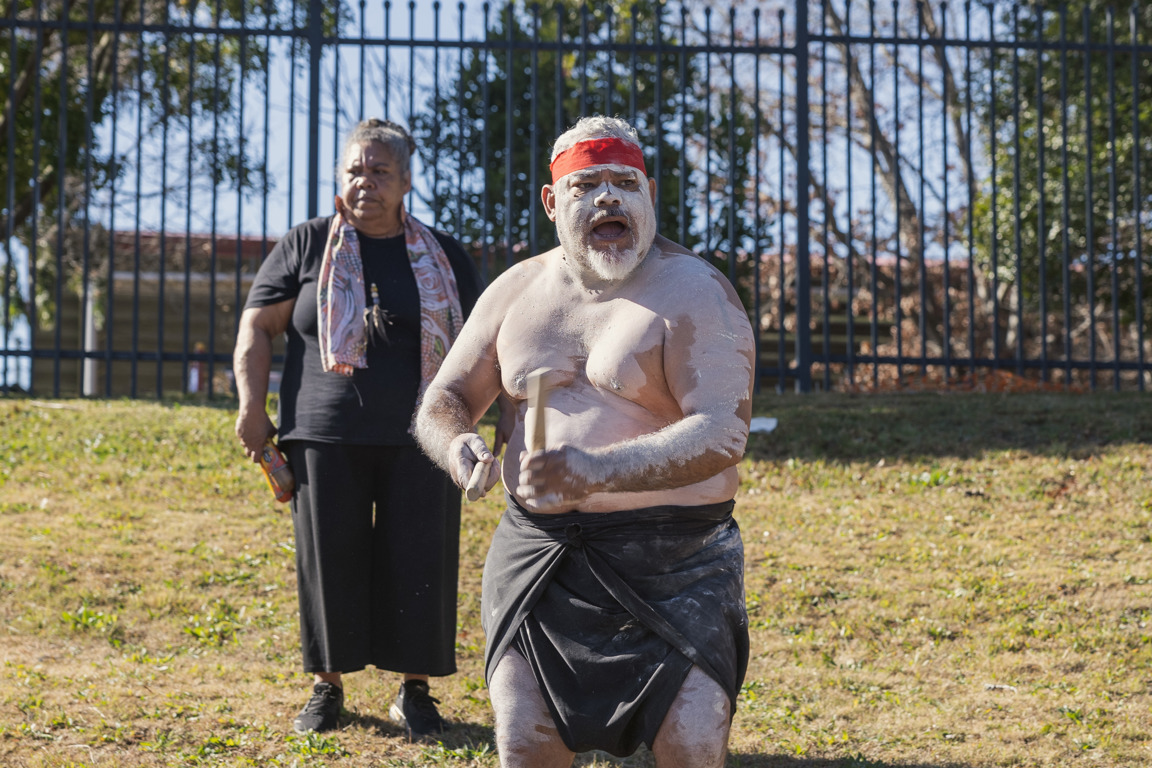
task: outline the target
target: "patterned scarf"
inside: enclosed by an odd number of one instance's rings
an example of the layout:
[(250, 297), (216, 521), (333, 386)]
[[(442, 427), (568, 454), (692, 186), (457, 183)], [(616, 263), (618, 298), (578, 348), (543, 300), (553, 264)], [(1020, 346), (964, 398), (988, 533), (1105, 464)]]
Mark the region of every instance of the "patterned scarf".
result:
[[(317, 293), (320, 350), (323, 370), (351, 377), (354, 368), (367, 368), (366, 303), (362, 263), (356, 229), (337, 212), (332, 221), (321, 265)], [(430, 230), (407, 212), (402, 202), (400, 212), (410, 264), (418, 286), (421, 311), (421, 396), (432, 380), (463, 324), (463, 317), (455, 277), (445, 252)]]

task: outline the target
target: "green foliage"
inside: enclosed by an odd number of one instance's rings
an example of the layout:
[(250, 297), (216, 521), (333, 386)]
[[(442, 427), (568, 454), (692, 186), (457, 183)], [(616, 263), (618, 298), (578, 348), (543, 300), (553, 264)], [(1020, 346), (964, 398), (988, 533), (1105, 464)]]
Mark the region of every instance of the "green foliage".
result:
[[(514, 41), (507, 51), (494, 47), (465, 55), (460, 74), (413, 119), (413, 132), (428, 167), (434, 167), (437, 182), (431, 202), (439, 227), (487, 248), (491, 265), (498, 271), (507, 263), (548, 250), (556, 244), (555, 231), (540, 203), (541, 185), (552, 182), (548, 168), (552, 141), (583, 115), (608, 114), (628, 118), (640, 133), (649, 175), (657, 177), (657, 231), (705, 254), (726, 254), (744, 243), (753, 229), (745, 206), (739, 206), (753, 146), (750, 111), (743, 102), (732, 104), (732, 94), (716, 98), (705, 85), (701, 60), (677, 50), (677, 40), (669, 35), (671, 18), (664, 17), (665, 54), (634, 53), (629, 46), (655, 44), (656, 3), (646, 2), (585, 4), (560, 3), (544, 12), (536, 4), (519, 3), (502, 6), (492, 19), (489, 41)], [(726, 177), (730, 164), (737, 180), (736, 231), (729, 236)], [(712, 221), (702, 221), (701, 207), (706, 196), (715, 198)], [(459, 168), (436, 165), (436, 158), (456, 155)], [(580, 41), (610, 48), (598, 52), (581, 47)], [(563, 40), (565, 51), (553, 49), (556, 40)], [(705, 149), (702, 136), (711, 136)]]
[[(1003, 30), (1017, 29), (1018, 39), (1042, 45), (981, 53), (983, 65), (993, 74), (991, 89), (973, 88), (979, 125), (996, 164), (995, 189), (987, 185), (974, 203), (980, 266), (1005, 284), (1015, 284), (1028, 306), (1039, 305), (1043, 278), (1051, 311), (1058, 316), (1063, 299), (1079, 305), (1091, 297), (1110, 313), (1115, 306), (1123, 324), (1135, 320), (1138, 272), (1152, 272), (1148, 226), (1148, 205), (1152, 188), (1152, 154), (1147, 143), (1152, 134), (1152, 107), (1146, 75), (1152, 63), (1147, 51), (1131, 52), (1131, 45), (1147, 46), (1152, 26), (1152, 7), (1140, 6), (1118, 6), (1099, 0), (1078, 0), (1065, 4), (1066, 16), (1053, 6), (1005, 6), (996, 19)], [(1152, 297), (1143, 290), (1145, 330), (1152, 315)], [(1063, 288), (1065, 258), (1070, 267), (1068, 293)]]
[[(33, 254), (37, 300), (44, 323), (52, 318), (57, 278), (70, 290), (78, 289), (86, 251), (88, 272), (100, 274), (103, 249), (87, 246), (108, 236), (91, 208), (105, 189), (133, 184), (139, 147), (150, 147), (139, 163), (152, 169), (178, 155), (192, 165), (170, 176), (165, 196), (178, 201), (190, 176), (233, 187), (250, 188), (261, 168), (241, 142), (238, 101), (242, 84), (264, 69), (269, 54), (263, 37), (187, 32), (189, 28), (257, 23), (275, 28), (284, 24), (291, 6), (274, 0), (205, 0), (198, 2), (95, 0), (89, 3), (72, 0), (17, 0), (5, 7), (13, 26), (0, 47), (0, 92), (15, 110), (0, 115), (0, 136), (14, 136), (11, 168), (7, 152), (0, 152), (0, 178), (10, 179), (16, 203), (0, 217), (0, 232), (11, 231)], [(165, 32), (107, 31), (112, 23), (166, 28)], [(134, 141), (113, 144), (112, 134), (140, 129)], [(145, 169), (145, 179), (155, 190), (161, 174)], [(56, 256), (60, 257), (64, 273), (57, 276)], [(164, 141), (170, 157), (157, 156)], [(24, 311), (17, 300), (7, 311)], [(115, 122), (119, 131), (107, 130)]]

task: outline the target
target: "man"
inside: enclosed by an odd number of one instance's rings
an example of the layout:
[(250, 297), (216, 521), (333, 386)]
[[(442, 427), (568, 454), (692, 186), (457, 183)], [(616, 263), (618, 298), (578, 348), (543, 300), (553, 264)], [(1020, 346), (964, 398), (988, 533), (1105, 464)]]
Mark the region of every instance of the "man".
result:
[[(655, 181), (647, 177), (635, 129), (617, 118), (584, 118), (555, 142), (551, 164), (553, 183), (542, 188), (544, 209), (556, 226), (561, 246), (511, 267), (486, 290), (430, 387), (417, 414), (417, 436), (422, 446), (463, 488), (479, 462), (490, 468), (483, 491), (495, 485), (500, 464), (473, 427), (501, 391), (521, 405), (502, 471), (509, 507), (494, 536), (483, 576), (482, 619), (487, 637), (486, 672), (496, 719), (497, 745), (504, 768), (568, 766), (575, 752), (598, 748), (623, 757), (645, 742), (661, 766), (722, 766), (731, 718), (747, 664), (748, 638), (742, 579), (742, 543), (731, 513), (750, 418), (754, 341), (747, 315), (727, 279), (698, 256), (655, 233)], [(544, 450), (525, 451), (526, 381), (542, 366), (548, 395)]]

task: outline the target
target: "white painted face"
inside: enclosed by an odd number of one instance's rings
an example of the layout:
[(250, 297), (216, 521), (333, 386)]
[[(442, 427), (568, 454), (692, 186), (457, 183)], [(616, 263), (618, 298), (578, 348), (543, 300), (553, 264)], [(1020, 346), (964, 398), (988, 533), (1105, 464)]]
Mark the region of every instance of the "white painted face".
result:
[(581, 266), (605, 281), (618, 281), (627, 277), (641, 263), (655, 239), (654, 180), (646, 179), (638, 169), (626, 165), (612, 164), (594, 166), (569, 173), (550, 186), (546, 185), (542, 194), (546, 211), (557, 227), (558, 237), (565, 251)]

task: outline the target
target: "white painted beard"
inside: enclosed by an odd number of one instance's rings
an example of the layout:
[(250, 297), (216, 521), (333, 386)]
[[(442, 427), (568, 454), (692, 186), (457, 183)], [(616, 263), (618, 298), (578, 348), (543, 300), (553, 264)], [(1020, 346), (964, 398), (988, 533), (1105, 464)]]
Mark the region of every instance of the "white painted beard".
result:
[(556, 222), (559, 238), (565, 249), (579, 265), (589, 270), (602, 280), (610, 282), (618, 282), (626, 278), (637, 268), (652, 245), (655, 235), (655, 217), (653, 211), (642, 211), (635, 217), (630, 210), (626, 216), (630, 230), (634, 235), (632, 248), (621, 249), (618, 244), (611, 244), (605, 250), (591, 247), (590, 229), (586, 226), (582, 228), (566, 217), (557, 217)]

